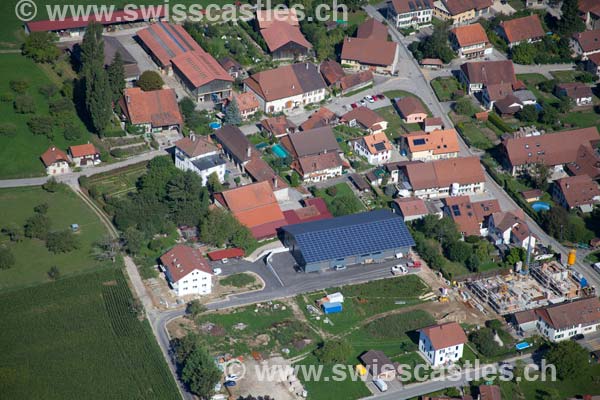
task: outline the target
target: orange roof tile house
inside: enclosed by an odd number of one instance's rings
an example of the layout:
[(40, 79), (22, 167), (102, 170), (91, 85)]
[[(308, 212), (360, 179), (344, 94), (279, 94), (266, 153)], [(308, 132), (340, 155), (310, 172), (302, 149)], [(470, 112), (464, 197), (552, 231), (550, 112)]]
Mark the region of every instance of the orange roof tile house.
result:
[(545, 35), (541, 22), (537, 14), (531, 14), (533, 15), (500, 22), (500, 29), (502, 34), (511, 48), (521, 43), (532, 43), (541, 40)]
[(177, 245), (160, 257), (161, 267), (171, 288), (174, 290), (177, 296), (194, 295), (203, 295), (210, 294), (212, 290), (212, 278), (213, 272), (206, 259), (202, 256), (202, 252), (198, 249), (184, 245)]
[(138, 87), (125, 89), (123, 96), (120, 101), (121, 110), (125, 119), (133, 125), (142, 127), (146, 133), (174, 129), (180, 131), (183, 124), (183, 119), (178, 106), (176, 95), (174, 89), (162, 89), (154, 91), (144, 92)]
[(366, 158), (370, 165), (379, 165), (390, 161), (391, 156), (392, 146), (385, 133), (381, 131), (380, 132), (365, 136), (355, 140), (353, 143), (353, 147), (356, 153)]
[(284, 10), (257, 10), (256, 17), (261, 34), (268, 48), (273, 60), (295, 60), (302, 59), (310, 55), (312, 48), (312, 44), (305, 38), (300, 29), (296, 12), (293, 8)]
[(430, 326), (419, 330), (420, 335), (419, 340), (419, 350), (433, 367), (435, 367), (452, 364), (458, 361), (463, 356), (463, 347), (467, 340), (466, 334), (457, 322), (450, 322), (442, 324)]
[(101, 162), (100, 157), (100, 153), (96, 147), (93, 144), (90, 143), (81, 145), (71, 146), (68, 148), (68, 152), (74, 165), (77, 167), (96, 165)]
[(425, 108), (419, 99), (411, 96), (407, 96), (395, 100), (394, 103), (400, 115), (405, 123), (420, 123), (424, 121), (428, 116), (427, 112)]
[(473, 59), (474, 58), (483, 57), (492, 53), (493, 48), (482, 25), (478, 23), (462, 26), (460, 26), (451, 30), (452, 34), (452, 42), (455, 49), (461, 58)]
[(441, 159), (458, 157), (459, 149), (458, 134), (455, 129), (449, 129), (445, 130), (435, 130), (428, 133), (422, 131), (412, 132), (404, 136), (405, 144), (410, 161), (428, 161)]
[(69, 163), (69, 159), (66, 153), (53, 145), (50, 146), (40, 157), (46, 169), (46, 173), (49, 175), (55, 175), (72, 172), (71, 171)]

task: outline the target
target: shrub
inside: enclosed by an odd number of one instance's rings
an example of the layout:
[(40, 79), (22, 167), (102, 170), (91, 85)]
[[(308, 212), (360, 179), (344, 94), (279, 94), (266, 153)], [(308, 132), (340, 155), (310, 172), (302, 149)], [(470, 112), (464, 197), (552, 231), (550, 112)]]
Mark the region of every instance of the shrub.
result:
[(488, 120), (495, 126), (499, 129), (504, 132), (512, 132), (512, 130), (496, 113), (492, 112), (491, 111), (488, 115)]
[(34, 113), (36, 106), (33, 97), (26, 95), (20, 95), (15, 98), (14, 103), (14, 108), (16, 113), (23, 114), (27, 114)]
[(161, 89), (164, 84), (162, 78), (158, 73), (154, 71), (149, 70), (143, 72), (137, 82), (137, 85), (144, 91), (150, 91), (157, 90)]
[(25, 80), (21, 79), (17, 79), (19, 80), (11, 80), (9, 84), (10, 88), (16, 93), (20, 94), (24, 94), (29, 87), (29, 82)]
[(0, 136), (15, 136), (17, 132), (17, 127), (15, 124), (8, 122), (2, 122), (4, 123), (0, 123)]
[(48, 234), (47, 238), (46, 243), (48, 250), (54, 253), (66, 253), (79, 248), (79, 242), (77, 238), (74, 233), (70, 230), (64, 230), (62, 231), (52, 232)]
[(35, 135), (44, 135), (49, 137), (52, 135), (53, 127), (53, 118), (49, 116), (33, 116), (27, 123), (30, 131)]

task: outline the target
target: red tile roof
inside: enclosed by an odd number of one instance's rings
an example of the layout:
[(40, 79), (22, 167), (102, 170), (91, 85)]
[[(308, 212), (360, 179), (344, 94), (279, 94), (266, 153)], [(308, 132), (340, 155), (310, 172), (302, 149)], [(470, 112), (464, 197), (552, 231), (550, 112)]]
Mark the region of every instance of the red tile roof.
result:
[(317, 68), (314, 64), (308, 63), (296, 63), (298, 64), (286, 65), (273, 69), (259, 72), (250, 76), (244, 82), (251, 90), (267, 101), (271, 101), (285, 98), (316, 90), (323, 89), (327, 86)]
[[(263, 181), (224, 191), (221, 194), (224, 200), (225, 204), (239, 221), (250, 229), (255, 237), (259, 238), (262, 237), (274, 236), (278, 227), (285, 225), (285, 218), (274, 195), (272, 188), (268, 182)], [(264, 225), (269, 225), (268, 232), (264, 232), (260, 227)]]
[(340, 121), (348, 123), (354, 120), (360, 124), (368, 129), (370, 129), (377, 124), (385, 121), (383, 117), (382, 117), (374, 111), (366, 107), (362, 106), (353, 109), (340, 117)]
[(360, 71), (356, 73), (344, 76), (340, 80), (340, 86), (342, 90), (347, 90), (359, 85), (364, 84), (368, 82), (373, 82), (373, 75), (372, 71), (368, 70), (363, 70), (365, 71)]
[(460, 47), (465, 47), (474, 45), (482, 43), (489, 43), (489, 40), (485, 31), (479, 22), (474, 24), (467, 25), (454, 28), (452, 31), (455, 36)]
[(470, 10), (481, 10), (492, 6), (494, 0), (443, 0), (444, 5), (451, 15), (455, 16), (463, 13)]
[(207, 253), (208, 258), (212, 261), (216, 261), (221, 260), (225, 258), (232, 258), (243, 257), (245, 253), (243, 249), (237, 248), (227, 248), (229, 249), (218, 250)]
[(402, 117), (406, 118), (414, 114), (427, 114), (427, 112), (420, 100), (414, 97), (410, 96), (406, 96), (395, 100), (395, 104)]
[(287, 8), (285, 9), (267, 9), (269, 10), (260, 9), (256, 11), (256, 19), (258, 23), (260, 29), (264, 29), (268, 27), (277, 22), (285, 22), (290, 25), (299, 26), (298, 16), (296, 10), (293, 8)]
[(283, 115), (269, 118), (260, 121), (263, 128), (272, 134), (276, 136), (280, 136), (285, 135), (289, 133), (288, 131), (296, 131), (297, 126)]
[(455, 196), (446, 198), (443, 200), (447, 208), (447, 212), (457, 225), (460, 231), (466, 235), (473, 235), (480, 236), (480, 227), (487, 217), (495, 213), (500, 211), (500, 206), (498, 200), (494, 199), (477, 202), (471, 202), (468, 196)]
[(170, 66), (172, 58), (184, 53), (194, 51), (203, 51), (199, 44), (189, 35), (181, 25), (159, 22), (137, 32), (137, 36), (148, 49), (157, 59), (162, 66)]
[(458, 139), (458, 132), (454, 129), (450, 129), (446, 130), (437, 130), (427, 133), (421, 131), (417, 132), (412, 132), (406, 135), (406, 139), (408, 143), (411, 152), (430, 151), (435, 155), (453, 153), (458, 153), (460, 149)]
[(250, 92), (246, 92), (242, 93), (234, 93), (233, 96), (236, 100), (238, 107), (239, 111), (243, 113), (257, 109), (259, 106), (259, 102), (254, 93)]
[(555, 181), (555, 183), (563, 194), (564, 197), (569, 207), (572, 208), (584, 205), (587, 205), (595, 203), (594, 198), (600, 197), (600, 189), (595, 181), (587, 175), (580, 175), (578, 176), (572, 176), (559, 179)]
[(567, 165), (567, 169), (570, 174), (575, 175), (587, 175), (596, 180), (596, 179), (600, 178), (600, 155), (591, 145), (581, 145), (577, 153), (577, 158), (568, 164)]
[(343, 165), (343, 162), (337, 152), (329, 152), (320, 154), (304, 156), (299, 158), (292, 163), (292, 167), (298, 170), (299, 174), (303, 176), (308, 174), (338, 167)]
[(450, 322), (443, 324), (430, 326), (419, 330), (428, 337), (434, 349), (438, 350), (457, 345), (467, 343), (467, 338), (465, 333), (458, 323), (454, 322)]
[(161, 264), (167, 269), (173, 282), (176, 282), (188, 275), (196, 269), (212, 275), (213, 271), (208, 264), (207, 260), (202, 256), (202, 252), (198, 249), (183, 245), (177, 245), (160, 257)]
[(425, 10), (429, 10), (433, 8), (433, 0), (392, 0), (392, 4), (394, 11), (398, 14), (403, 14), (412, 12), (417, 11)]
[(59, 149), (54, 146), (50, 146), (41, 156), (41, 158), (45, 166), (48, 167), (55, 163), (60, 161), (69, 162), (69, 159), (66, 153)]
[(545, 36), (545, 34), (538, 15), (536, 13), (528, 16), (500, 22), (500, 26), (503, 30), (507, 38), (509, 43), (515, 43), (532, 39), (537, 39)]
[(495, 385), (480, 385), (479, 387), (479, 391), (480, 395), (479, 400), (502, 400), (501, 390), (499, 386)]
[(584, 53), (585, 52), (590, 52), (600, 50), (600, 28), (595, 30), (587, 30), (583, 32), (574, 34), (574, 37), (578, 42)]
[(348, 38), (343, 41), (341, 56), (342, 63), (344, 60), (355, 61), (364, 64), (379, 66), (391, 66), (394, 61), (397, 49), (397, 45), (395, 42), (370, 38), (366, 39), (362, 38)]
[(593, 95), (592, 88), (583, 83), (579, 82), (574, 82), (570, 83), (561, 83), (556, 86), (557, 92), (561, 93), (574, 100), (585, 98), (591, 98)]
[(320, 71), (328, 85), (334, 84), (338, 82), (346, 75), (342, 67), (338, 62), (331, 60), (326, 60), (321, 63), (320, 67)]
[(490, 61), (468, 62), (461, 65), (461, 70), (466, 76), (470, 83), (481, 83), (487, 86), (488, 85), (504, 83), (508, 83), (515, 84), (517, 81), (514, 70), (514, 66), (511, 60), (502, 60), (500, 61)]
[(512, 166), (519, 166), (529, 164), (542, 163), (548, 166), (552, 166), (564, 164), (575, 161), (581, 145), (590, 145), (590, 142), (600, 140), (600, 135), (595, 127), (579, 129), (546, 134), (539, 136), (534, 136), (518, 138), (509, 138), (503, 141), (504, 150)]
[(203, 51), (193, 51), (180, 54), (170, 59), (176, 69), (180, 71), (194, 87), (198, 88), (216, 80), (231, 82), (234, 80), (217, 61), (209, 54)]
[(462, 158), (457, 158), (438, 160), (425, 163), (412, 163), (405, 166), (409, 181), (414, 190), (451, 187), (452, 183), (467, 184), (485, 182), (485, 177), (484, 172), (478, 157), (464, 157)]
[[(86, 28), (90, 21), (95, 21), (105, 25), (130, 22), (141, 21), (143, 16), (141, 12), (133, 15), (123, 10), (116, 10), (109, 17), (103, 14), (100, 19), (94, 14), (83, 16), (78, 18), (70, 17), (54, 20), (45, 20), (31, 21), (26, 23), (27, 27), (30, 32), (47, 31), (55, 31), (82, 28)], [(153, 7), (154, 15), (147, 15), (153, 19), (166, 16), (166, 8), (161, 5)], [(147, 12), (150, 13), (150, 8)]]
[(298, 26), (294, 26), (284, 22), (279, 22), (277, 21), (269, 25), (269, 27), (261, 30), (260, 32), (264, 39), (268, 47), (270, 52), (274, 52), (288, 43), (292, 42), (305, 48), (308, 49), (312, 48), (312, 44), (304, 37)]
[(327, 126), (333, 122), (336, 118), (336, 115), (330, 110), (326, 107), (320, 107), (317, 111), (310, 115), (308, 119), (300, 125), (300, 130), (304, 131)]
[(183, 119), (180, 113), (174, 89), (163, 89), (145, 92), (138, 87), (125, 89), (123, 97), (121, 100), (121, 107), (123, 111), (132, 124), (150, 124), (155, 127), (174, 125), (183, 125)]
[(369, 18), (358, 26), (356, 37), (366, 39), (371, 38), (386, 41), (388, 37), (388, 31), (387, 26), (373, 18)]
[(175, 146), (177, 147), (185, 153), (190, 157), (195, 157), (206, 154), (211, 153), (218, 151), (218, 149), (213, 143), (209, 136), (207, 137), (193, 134), (188, 137), (186, 137), (175, 142)]
[(284, 211), (284, 215), (286, 220), (286, 224), (290, 225), (300, 223), (332, 218), (332, 215), (327, 208), (325, 201), (320, 198), (312, 198), (304, 200), (305, 207), (298, 209)]
[(88, 144), (78, 145), (69, 147), (69, 153), (70, 153), (72, 157), (77, 157), (75, 158), (81, 157), (99, 154), (99, 152), (95, 147), (93, 144), (89, 143)]
[[(376, 155), (387, 151), (388, 152), (392, 149), (392, 145), (384, 132), (380, 132), (365, 136), (357, 140), (362, 140), (364, 145), (372, 155)], [(384, 148), (378, 148), (378, 144), (382, 145)]]
[(586, 325), (600, 322), (600, 300), (596, 297), (590, 297), (588, 298), (580, 299), (569, 302), (562, 303), (545, 307), (535, 310), (536, 314), (548, 324), (556, 329), (562, 329), (581, 324)]
[(414, 197), (408, 198), (398, 198), (394, 199), (394, 203), (397, 205), (401, 212), (404, 217), (419, 216), (427, 215), (429, 213), (425, 204), (424, 200)]

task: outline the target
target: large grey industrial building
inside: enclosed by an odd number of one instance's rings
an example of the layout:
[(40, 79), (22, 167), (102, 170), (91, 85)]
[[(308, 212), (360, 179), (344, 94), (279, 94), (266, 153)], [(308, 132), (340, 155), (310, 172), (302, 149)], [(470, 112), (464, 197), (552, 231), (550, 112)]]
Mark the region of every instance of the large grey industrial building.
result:
[(398, 253), (406, 254), (415, 243), (401, 217), (385, 209), (305, 223), (290, 225), (281, 228), (280, 236), (285, 246), (289, 248), (297, 263), (307, 272), (313, 272), (333, 268), (337, 266), (374, 262), (393, 257)]

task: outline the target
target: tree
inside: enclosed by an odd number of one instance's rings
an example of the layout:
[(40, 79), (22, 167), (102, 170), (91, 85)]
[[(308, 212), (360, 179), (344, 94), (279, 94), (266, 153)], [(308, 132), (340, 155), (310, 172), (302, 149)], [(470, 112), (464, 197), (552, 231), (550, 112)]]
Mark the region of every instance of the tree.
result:
[(60, 272), (58, 267), (54, 266), (52, 266), (47, 273), (48, 277), (52, 280), (57, 280), (60, 276)]
[(179, 106), (181, 113), (183, 116), (186, 123), (190, 120), (195, 111), (196, 105), (196, 104), (193, 99), (189, 98), (190, 97), (185, 97), (179, 102)]
[(231, 125), (240, 125), (242, 121), (237, 101), (234, 97), (228, 104), (225, 111), (224, 124)]
[(160, 75), (156, 71), (148, 70), (143, 72), (137, 82), (137, 85), (144, 91), (152, 91), (161, 89), (163, 87), (164, 83)]
[(104, 43), (102, 37), (102, 25), (92, 22), (88, 26), (81, 45), (82, 63), (81, 77), (85, 92), (85, 103), (90, 123), (94, 130), (99, 133), (104, 131), (110, 120), (112, 113), (112, 94), (107, 72), (104, 66)]
[(228, 212), (222, 209), (212, 209), (201, 223), (200, 230), (200, 235), (203, 241), (218, 247), (222, 247), (226, 244), (230, 243), (237, 247), (247, 249), (255, 246), (256, 241), (250, 233), (247, 227), (243, 225)]
[(467, 267), (471, 272), (475, 272), (479, 271), (479, 270), (481, 263), (479, 256), (474, 253), (470, 255), (465, 264)]
[(571, 109), (573, 105), (573, 104), (572, 100), (568, 97), (564, 96), (560, 98), (559, 97), (559, 101), (556, 105), (557, 111), (561, 113), (568, 113)]
[(552, 345), (552, 346), (546, 355), (546, 359), (549, 364), (555, 365), (558, 378), (562, 380), (573, 378), (578, 375), (584, 375), (589, 368), (588, 356), (588, 352), (575, 341), (566, 340)]
[(98, 241), (94, 243), (93, 253), (96, 259), (101, 261), (110, 260), (114, 262), (117, 255), (120, 249), (119, 241), (114, 239), (107, 235)]
[(557, 30), (562, 36), (566, 37), (570, 37), (573, 33), (578, 32), (585, 30), (585, 24), (579, 16), (578, 0), (563, 0), (561, 8), (561, 16), (558, 22), (557, 26)]
[(9, 226), (2, 228), (2, 233), (8, 237), (11, 242), (19, 242), (23, 240), (23, 236), (24, 236), (23, 230), (21, 227), (14, 224), (9, 225)]
[(539, 117), (539, 121), (542, 123), (549, 125), (554, 125), (557, 121), (558, 117), (558, 113), (556, 108), (549, 104), (545, 104)]
[(39, 87), (38, 92), (42, 95), (47, 98), (51, 98), (58, 93), (59, 89), (55, 84), (49, 83), (50, 84), (46, 84)]
[(26, 237), (30, 238), (34, 238), (44, 240), (48, 237), (48, 233), (50, 229), (51, 223), (48, 217), (42, 214), (37, 213), (33, 215), (33, 216), (26, 220), (24, 227), (24, 233)]
[(9, 83), (11, 90), (18, 94), (24, 94), (29, 87), (30, 85), (28, 81), (24, 79), (14, 79), (16, 80), (11, 80)]
[(529, 170), (529, 177), (532, 183), (535, 188), (540, 189), (544, 191), (548, 188), (548, 180), (551, 176), (551, 172), (549, 168), (545, 164), (541, 163), (535, 163)]
[(535, 105), (525, 105), (516, 115), (519, 120), (526, 122), (534, 122), (538, 120), (538, 111)]
[(526, 250), (521, 247), (512, 247), (509, 252), (505, 258), (505, 262), (508, 266), (512, 267), (515, 266), (518, 262), (522, 262), (526, 261)]
[(46, 183), (42, 185), (42, 188), (46, 191), (52, 193), (56, 192), (60, 190), (66, 186), (66, 184), (57, 182), (55, 178), (51, 177)]
[(218, 193), (222, 191), (224, 189), (222, 184), (217, 173), (215, 172), (214, 172), (208, 176), (206, 186), (210, 193)]
[(0, 246), (0, 270), (5, 270), (10, 268), (13, 267), (16, 261), (15, 257), (10, 248), (9, 248), (5, 246)]
[(545, 232), (562, 241), (564, 240), (564, 231), (568, 228), (569, 222), (569, 216), (567, 211), (563, 207), (559, 206), (556, 206), (547, 211), (540, 212), (541, 226)]
[(35, 135), (42, 135), (52, 139), (53, 125), (54, 121), (52, 117), (45, 115), (40, 115), (38, 116), (34, 116), (27, 121), (27, 125), (30, 131)]
[(457, 240), (446, 245), (446, 254), (448, 258), (452, 261), (464, 264), (470, 256), (472, 251), (472, 246), (467, 243), (463, 242), (464, 241)]
[(113, 103), (116, 103), (122, 95), (125, 88), (125, 75), (124, 64), (122, 56), (120, 52), (117, 52), (115, 55), (113, 60), (107, 69), (108, 78), (111, 90), (112, 98)]
[(124, 232), (122, 236), (124, 243), (125, 248), (129, 254), (138, 254), (145, 240), (145, 235), (140, 231), (132, 227), (130, 227)]
[(199, 315), (207, 311), (207, 307), (203, 304), (197, 299), (196, 299), (189, 302), (186, 309), (186, 313), (192, 316), (193, 320), (194, 319)]
[(213, 394), (215, 385), (220, 381), (222, 374), (216, 365), (213, 359), (205, 349), (196, 344), (191, 351), (180, 363), (182, 365), (181, 372), (181, 379), (189, 388), (191, 392), (202, 398), (210, 398)]
[(420, 61), (424, 58), (439, 58), (445, 63), (449, 63), (455, 56), (455, 55), (448, 43), (448, 33), (449, 25), (447, 23), (443, 24), (435, 25), (432, 35), (427, 37), (421, 41), (411, 43), (409, 47), (415, 58)]
[(470, 341), (474, 344), (479, 352), (488, 357), (492, 357), (502, 353), (505, 349), (497, 344), (494, 338), (494, 334), (492, 329), (485, 327), (487, 328), (482, 328), (470, 334), (469, 337)]
[(23, 114), (30, 114), (36, 112), (36, 106), (33, 97), (26, 95), (20, 95), (15, 98), (14, 103), (14, 109), (16, 113)]
[(41, 203), (34, 207), (34, 212), (41, 214), (46, 215), (49, 207), (48, 204), (49, 203), (43, 202), (45, 203)]
[(511, 57), (514, 63), (527, 65), (535, 63), (535, 57), (537, 53), (537, 50), (534, 44), (526, 43), (522, 43), (515, 46), (511, 49)]
[(352, 347), (346, 340), (340, 339), (338, 340), (333, 340), (327, 341), (323, 343), (314, 351), (315, 355), (321, 363), (326, 364), (340, 363), (345, 362), (348, 358), (348, 354), (352, 354)]
[(4, 123), (0, 123), (0, 136), (11, 137), (16, 135), (18, 130), (17, 126), (13, 123), (9, 122), (2, 122)]
[(553, 92), (557, 81), (554, 79), (548, 79), (550, 80), (545, 80), (541, 82), (538, 84), (538, 88), (543, 91), (549, 93)]
[(454, 109), (457, 113), (462, 115), (471, 116), (474, 112), (473, 106), (469, 98), (465, 97), (464, 97), (460, 99), (454, 104)]
[(51, 32), (39, 31), (41, 32), (31, 32), (26, 38), (22, 47), (23, 55), (28, 57), (39, 63), (50, 63), (56, 61), (60, 55), (60, 51), (56, 45), (59, 38), (55, 33)]
[(62, 231), (50, 232), (47, 236), (46, 243), (47, 249), (53, 253), (64, 253), (72, 251), (79, 248), (80, 244), (77, 237), (72, 231), (67, 229)]

